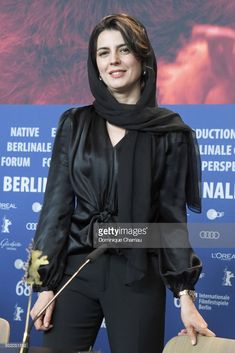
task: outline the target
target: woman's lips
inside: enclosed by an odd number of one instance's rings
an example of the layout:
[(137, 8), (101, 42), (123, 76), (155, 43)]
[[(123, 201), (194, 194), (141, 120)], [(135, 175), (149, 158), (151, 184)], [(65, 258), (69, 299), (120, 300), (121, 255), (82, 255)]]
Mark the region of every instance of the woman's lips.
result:
[(117, 70), (109, 72), (109, 75), (114, 78), (118, 78), (123, 77), (126, 71), (127, 70)]

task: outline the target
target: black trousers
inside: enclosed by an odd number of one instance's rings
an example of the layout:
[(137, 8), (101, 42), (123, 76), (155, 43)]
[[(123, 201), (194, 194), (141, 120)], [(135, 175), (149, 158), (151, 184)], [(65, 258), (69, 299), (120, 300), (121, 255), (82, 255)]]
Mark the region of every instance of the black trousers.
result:
[[(165, 287), (159, 275), (157, 266), (154, 262), (157, 258), (149, 257), (149, 271), (147, 276), (130, 287), (124, 284), (125, 280), (126, 261), (124, 257), (113, 254), (106, 253), (82, 270), (79, 277), (75, 278), (58, 298), (56, 304), (53, 316), (53, 328), (44, 334), (44, 346), (84, 351), (89, 349), (94, 343), (102, 321), (105, 318), (111, 353), (162, 353), (164, 334), (165, 300)], [(84, 254), (76, 257), (81, 264), (86, 255)], [(61, 286), (70, 276), (65, 273)]]

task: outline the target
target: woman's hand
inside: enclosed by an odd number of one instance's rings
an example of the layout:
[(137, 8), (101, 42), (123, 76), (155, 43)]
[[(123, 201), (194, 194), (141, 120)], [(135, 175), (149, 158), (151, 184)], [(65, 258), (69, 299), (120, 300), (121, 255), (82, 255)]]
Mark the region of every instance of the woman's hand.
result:
[[(36, 329), (39, 330), (45, 331), (49, 330), (53, 326), (51, 323), (52, 315), (55, 303), (54, 301), (46, 310), (44, 314), (43, 314), (38, 318), (34, 324)], [(53, 291), (44, 291), (39, 294), (38, 298), (33, 307), (30, 313), (31, 314), (31, 318), (34, 319), (40, 310), (52, 299), (54, 295)]]
[(208, 336), (215, 336), (214, 332), (208, 329), (208, 325), (198, 311), (189, 295), (183, 295), (180, 297), (181, 311), (181, 318), (183, 323), (185, 327), (185, 329), (181, 330), (178, 335), (188, 335), (190, 339), (192, 344), (195, 345), (197, 341), (197, 333), (200, 333), (201, 335)]

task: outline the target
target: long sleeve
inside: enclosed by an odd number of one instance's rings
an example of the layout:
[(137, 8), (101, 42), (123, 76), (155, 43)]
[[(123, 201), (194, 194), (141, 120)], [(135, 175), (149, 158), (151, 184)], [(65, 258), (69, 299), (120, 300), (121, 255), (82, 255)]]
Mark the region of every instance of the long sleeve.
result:
[(186, 207), (186, 191), (188, 163), (188, 138), (186, 133), (175, 133), (166, 134), (165, 147), (165, 161), (164, 178), (160, 187), (160, 201), (159, 199), (160, 214), (159, 221), (161, 225), (161, 237), (160, 262), (160, 272), (165, 283), (173, 292), (176, 296), (179, 291), (185, 289), (194, 289), (194, 286), (198, 279), (201, 271), (202, 265), (200, 260), (193, 251), (190, 245), (188, 237)]
[(75, 196), (70, 182), (68, 157), (69, 141), (71, 130), (70, 110), (64, 113), (60, 119), (54, 143), (52, 154), (51, 163), (49, 171), (43, 205), (38, 224), (34, 240), (33, 249), (42, 251), (42, 255), (47, 255), (50, 264), (41, 266), (38, 271), (42, 282), (42, 286), (34, 286), (34, 291), (43, 290), (52, 290), (56, 288), (60, 282), (65, 264), (67, 243), (70, 230), (71, 216), (74, 209)]

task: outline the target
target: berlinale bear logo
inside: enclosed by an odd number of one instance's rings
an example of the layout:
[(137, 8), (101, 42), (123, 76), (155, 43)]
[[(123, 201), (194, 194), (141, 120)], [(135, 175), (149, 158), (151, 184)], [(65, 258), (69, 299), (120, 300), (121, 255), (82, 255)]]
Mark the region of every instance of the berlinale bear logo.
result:
[(11, 224), (12, 226), (12, 224), (11, 220), (7, 218), (5, 216), (2, 218), (1, 233), (10, 233), (9, 228)]

